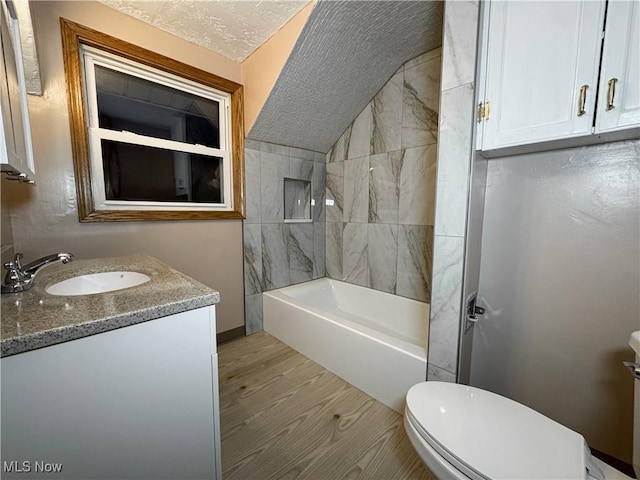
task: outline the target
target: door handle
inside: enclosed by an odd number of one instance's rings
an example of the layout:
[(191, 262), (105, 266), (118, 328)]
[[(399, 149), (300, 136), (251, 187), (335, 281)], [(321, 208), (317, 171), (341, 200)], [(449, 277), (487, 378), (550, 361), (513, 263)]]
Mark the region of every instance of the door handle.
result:
[(588, 86), (589, 85), (583, 85), (580, 89), (579, 94), (578, 109), (577, 116), (579, 117), (583, 116), (586, 112), (585, 108), (586, 102), (586, 97)]
[(607, 103), (606, 107), (606, 111), (609, 111), (614, 109), (615, 108), (614, 104), (615, 90), (616, 84), (618, 80), (617, 78), (611, 78), (608, 82)]

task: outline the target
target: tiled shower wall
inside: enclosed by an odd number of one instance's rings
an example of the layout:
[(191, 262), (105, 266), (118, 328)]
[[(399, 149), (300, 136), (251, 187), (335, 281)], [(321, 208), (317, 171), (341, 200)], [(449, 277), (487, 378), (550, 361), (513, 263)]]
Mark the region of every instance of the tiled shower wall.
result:
[(433, 236), (438, 117), (441, 59), (440, 48), (414, 58), (401, 67), (346, 130), (327, 155), (326, 176), (326, 272), (329, 277), (422, 301), (429, 301), (431, 293), (431, 256)]
[[(325, 213), (324, 206), (325, 184), (325, 155), (321, 153), (262, 142), (245, 140), (246, 216), (243, 225), (244, 247), (245, 311), (245, 326), (247, 335), (262, 330), (262, 292), (325, 276)], [(311, 221), (307, 223), (285, 223), (284, 178), (311, 181)]]

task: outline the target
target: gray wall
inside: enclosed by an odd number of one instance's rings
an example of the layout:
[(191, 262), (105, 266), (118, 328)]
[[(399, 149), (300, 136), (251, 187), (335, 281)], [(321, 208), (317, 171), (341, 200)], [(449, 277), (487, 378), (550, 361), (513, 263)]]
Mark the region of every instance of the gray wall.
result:
[(434, 212), (436, 152), (441, 59), (439, 48), (414, 58), (400, 68), (346, 130), (327, 155), (326, 270), (329, 277), (425, 302), (429, 302), (431, 287), (431, 258)]
[(242, 224), (241, 220), (223, 221), (126, 222), (79, 223), (77, 210), (59, 19), (63, 17), (208, 71), (226, 76), (229, 70), (237, 73), (233, 81), (240, 81), (240, 67), (232, 62), (216, 64), (217, 56), (210, 51), (194, 45), (95, 2), (33, 2), (31, 6), (37, 38), (44, 92), (43, 97), (29, 97), (29, 107), (38, 184), (35, 188), (7, 183), (3, 183), (3, 207), (8, 206), (16, 251), (24, 252), (26, 261), (54, 252), (70, 251), (80, 258), (92, 258), (144, 252), (154, 256), (190, 276), (220, 291), (222, 300), (217, 309), (218, 331), (225, 331), (244, 325), (242, 261)]
[(630, 463), (632, 450), (632, 378), (620, 362), (634, 359), (628, 341), (630, 333), (640, 327), (640, 142), (634, 141), (495, 159), (488, 162), (480, 286), (481, 303), (487, 307), (487, 314), (475, 328), (471, 384), (514, 398), (584, 435), (590, 446)]
[[(244, 250), (246, 329), (247, 335), (263, 329), (262, 308), (262, 292), (322, 277), (325, 275), (325, 215), (324, 204), (325, 182), (325, 155), (321, 153), (262, 142), (247, 140), (245, 146), (246, 204), (246, 218), (243, 223), (244, 239)], [(285, 223), (284, 178), (310, 181), (313, 204), (311, 211), (312, 223)]]
[[(1, 217), (0, 215), (1, 223), (0, 227), (1, 243), (1, 261), (3, 264), (12, 259), (13, 255), (13, 245), (14, 241), (9, 209), (8, 205), (9, 201), (7, 193), (6, 184), (8, 180), (2, 178), (0, 188), (2, 198), (1, 203)], [(23, 188), (34, 188), (31, 186), (27, 185), (23, 185)]]

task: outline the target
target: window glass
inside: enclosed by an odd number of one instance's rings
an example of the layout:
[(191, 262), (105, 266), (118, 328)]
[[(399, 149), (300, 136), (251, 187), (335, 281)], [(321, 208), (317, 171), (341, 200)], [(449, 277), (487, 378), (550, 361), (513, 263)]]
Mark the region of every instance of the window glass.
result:
[(99, 127), (117, 131), (125, 131), (163, 139), (202, 145), (214, 148), (220, 148), (220, 103), (214, 100), (198, 96), (154, 82), (130, 75), (95, 64), (95, 78)]
[(139, 145), (102, 139), (101, 144), (106, 200), (170, 202), (224, 203), (223, 184), (223, 158)]

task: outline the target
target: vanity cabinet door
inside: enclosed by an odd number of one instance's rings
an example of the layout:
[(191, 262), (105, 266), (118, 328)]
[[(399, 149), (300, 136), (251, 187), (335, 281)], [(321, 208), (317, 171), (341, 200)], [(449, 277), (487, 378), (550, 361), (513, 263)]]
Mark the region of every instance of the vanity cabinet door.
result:
[(482, 149), (486, 150), (592, 134), (601, 43), (601, 34), (605, 9), (605, 1), (498, 1), (490, 3), (488, 44), (486, 62), (486, 90), (483, 102), (485, 107)]
[[(9, 465), (2, 474), (3, 479), (53, 478), (76, 479), (154, 479), (203, 478), (220, 480), (220, 451), (217, 384), (217, 367), (215, 351), (215, 307), (207, 307), (173, 315), (72, 341), (4, 358), (0, 362), (2, 372), (2, 464)], [(37, 461), (61, 466), (59, 476), (37, 474)]]
[(610, 0), (608, 5), (606, 27), (600, 81), (600, 92), (596, 117), (596, 126), (595, 133), (602, 133), (624, 129), (635, 126), (640, 126), (640, 2), (632, 1)]

